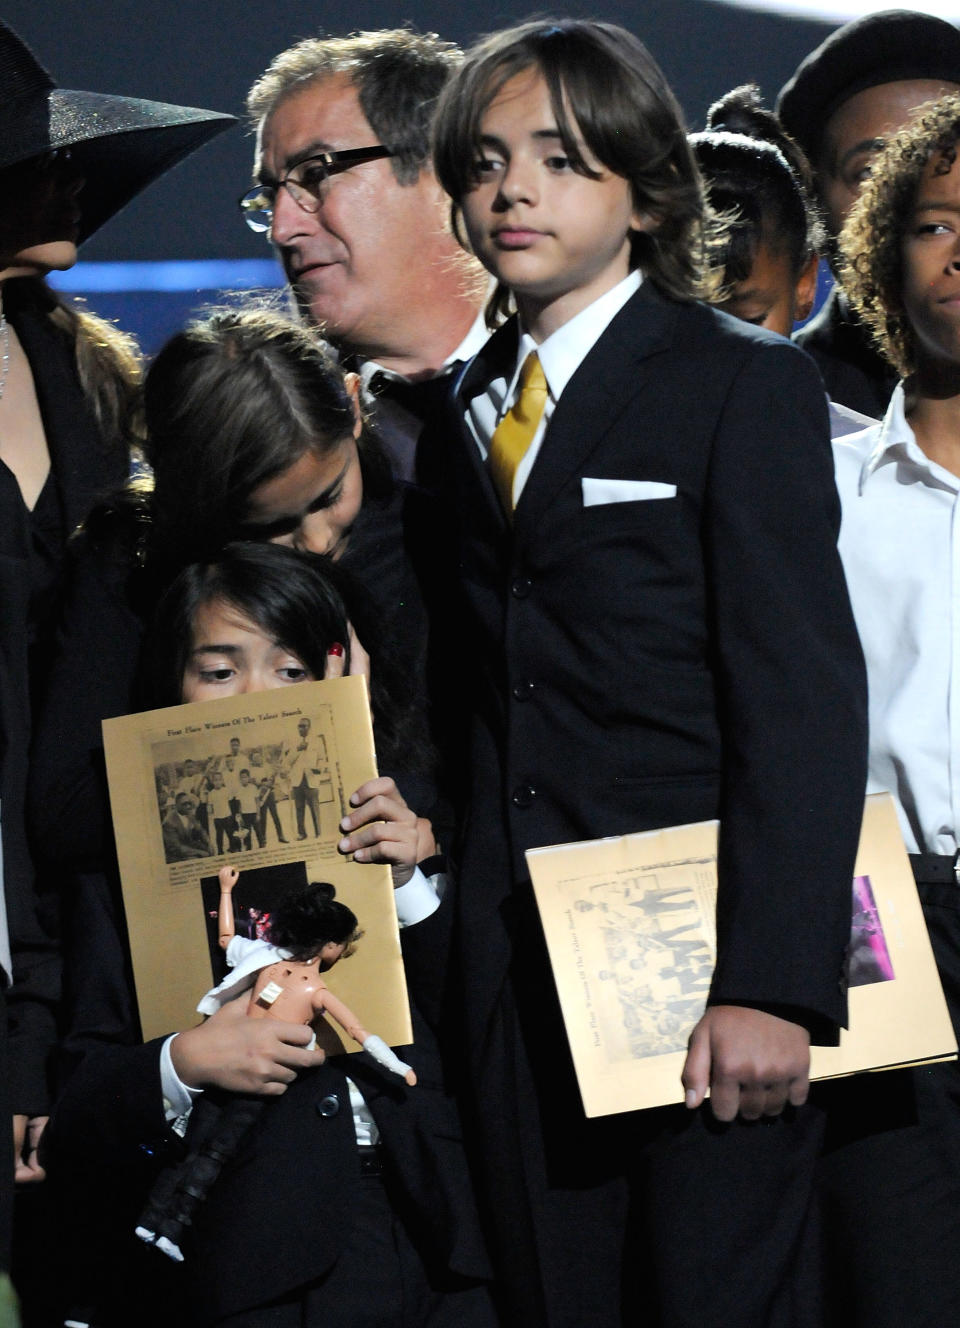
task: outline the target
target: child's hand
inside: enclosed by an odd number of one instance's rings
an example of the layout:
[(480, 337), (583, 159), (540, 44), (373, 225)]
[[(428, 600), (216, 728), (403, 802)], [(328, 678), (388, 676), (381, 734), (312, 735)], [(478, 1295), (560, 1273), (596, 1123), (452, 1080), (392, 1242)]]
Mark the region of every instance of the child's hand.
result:
[(364, 783), (350, 798), (351, 805), (355, 810), (342, 819), (339, 827), (346, 835), (337, 845), (341, 853), (363, 863), (386, 862), (391, 864), (395, 889), (409, 881), (418, 862), (436, 854), (436, 845), (430, 821), (419, 817), (408, 807), (391, 778), (381, 777)]
[(231, 893), (237, 882), (239, 877), (239, 870), (228, 866), (224, 866), (218, 872), (221, 891), (225, 893)]
[[(370, 679), (370, 663), (369, 656), (357, 636), (351, 623), (349, 629), (349, 641), (350, 661), (349, 676), (362, 675)], [(324, 674), (324, 680), (342, 677), (345, 671), (345, 653), (342, 644), (336, 642), (327, 652)]]
[(687, 1107), (696, 1108), (702, 1103), (709, 1086), (713, 1116), (722, 1121), (732, 1121), (738, 1114), (748, 1120), (779, 1115), (787, 1104), (800, 1107), (806, 1100), (809, 1088), (809, 1033), (802, 1026), (764, 1011), (743, 1007), (718, 1005), (708, 1008), (692, 1032), (682, 1077)]
[(273, 1096), (282, 1094), (300, 1071), (322, 1064), (325, 1053), (318, 1048), (306, 1049), (313, 1036), (310, 1026), (271, 1019), (247, 1018), (247, 1001), (241, 998), (229, 1002), (203, 1023), (176, 1036), (170, 1046), (172, 1064), (180, 1080), (190, 1088), (217, 1087), (227, 1091)]
[(14, 1155), (15, 1168), (14, 1179), (16, 1183), (36, 1183), (45, 1179), (45, 1172), (38, 1162), (38, 1150), (41, 1137), (49, 1118), (45, 1116), (29, 1117), (25, 1115), (15, 1114), (13, 1120)]

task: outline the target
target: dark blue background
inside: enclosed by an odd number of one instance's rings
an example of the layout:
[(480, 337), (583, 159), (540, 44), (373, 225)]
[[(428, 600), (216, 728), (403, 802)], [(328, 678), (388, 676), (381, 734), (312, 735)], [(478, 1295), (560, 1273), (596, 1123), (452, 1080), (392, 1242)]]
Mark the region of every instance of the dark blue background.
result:
[[(127, 0), (2, 0), (0, 13), (27, 41), (61, 86), (143, 96), (243, 114), (245, 92), (274, 54), (298, 38), (319, 33), (398, 25), (407, 22), (465, 44), (483, 32), (526, 17), (532, 10), (527, 4), (451, 5), (422, 0), (400, 4), (361, 0), (305, 3), (301, 0), (182, 0), (175, 4)], [(554, 12), (611, 19), (639, 33), (663, 67), (693, 128), (701, 128), (708, 103), (739, 82), (757, 80), (770, 101), (803, 56), (827, 34), (831, 25), (750, 12), (705, 0), (604, 0), (603, 5), (566, 3)], [(270, 253), (264, 241), (243, 226), (235, 201), (249, 184), (253, 139), (245, 126), (229, 131), (155, 185), (85, 245), (82, 260), (265, 259)], [(89, 292), (90, 305), (142, 336), (149, 349), (208, 295), (195, 289), (167, 294)]]

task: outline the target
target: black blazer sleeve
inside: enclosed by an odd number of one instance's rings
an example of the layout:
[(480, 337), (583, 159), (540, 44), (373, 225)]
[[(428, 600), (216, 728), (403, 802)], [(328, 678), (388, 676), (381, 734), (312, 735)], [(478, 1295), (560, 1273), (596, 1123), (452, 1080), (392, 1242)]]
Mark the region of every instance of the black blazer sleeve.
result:
[[(793, 1007), (809, 1013), (812, 1033), (827, 1039), (846, 1016), (844, 957), (850, 929), (851, 893), (837, 884), (850, 881), (865, 788), (867, 682), (836, 545), (840, 513), (828, 440), (826, 404), (813, 364), (785, 345), (763, 345), (739, 373), (718, 428), (708, 473), (704, 536), (723, 754), (720, 811), (718, 958), (711, 999)], [(823, 956), (836, 956), (832, 976)]]

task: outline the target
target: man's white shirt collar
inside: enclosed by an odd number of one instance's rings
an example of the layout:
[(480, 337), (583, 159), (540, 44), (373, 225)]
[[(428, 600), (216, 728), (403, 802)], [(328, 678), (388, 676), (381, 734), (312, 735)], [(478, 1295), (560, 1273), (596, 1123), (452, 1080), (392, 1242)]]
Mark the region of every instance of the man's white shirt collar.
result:
[(444, 362), (443, 368), (447, 368), (458, 362), (466, 362), (473, 358), (485, 345), (491, 334), (485, 319), (485, 310), (481, 309), (464, 339)]
[[(448, 371), (451, 366), (466, 362), (474, 357), (489, 339), (490, 332), (486, 325), (484, 312), (481, 308), (462, 342), (447, 356), (442, 365), (432, 376), (439, 377)], [(358, 371), (363, 392), (368, 393), (371, 380), (378, 374), (387, 379), (403, 382), (409, 381), (406, 377), (393, 370), (385, 368), (373, 360), (362, 360), (359, 364)]]

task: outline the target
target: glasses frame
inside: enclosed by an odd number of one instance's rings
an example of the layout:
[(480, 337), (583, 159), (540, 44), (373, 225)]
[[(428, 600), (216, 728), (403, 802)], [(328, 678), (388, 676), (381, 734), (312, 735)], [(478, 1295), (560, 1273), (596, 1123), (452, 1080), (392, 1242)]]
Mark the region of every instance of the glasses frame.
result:
[[(323, 205), (319, 190), (330, 178), (356, 165), (379, 159), (395, 157), (395, 151), (383, 145), (370, 146), (331, 152), (311, 153), (293, 164), (275, 185), (265, 184), (252, 187), (237, 202), (247, 226), (256, 233), (265, 233), (271, 229), (277, 196), (281, 188), (286, 188), (295, 204), (308, 214), (316, 214)], [(323, 173), (316, 186), (316, 193), (293, 174), (308, 165), (321, 167)], [(258, 214), (267, 218), (266, 223), (259, 220)], [(268, 199), (266, 206), (258, 200)]]

